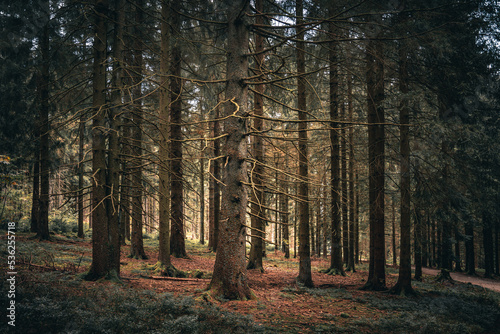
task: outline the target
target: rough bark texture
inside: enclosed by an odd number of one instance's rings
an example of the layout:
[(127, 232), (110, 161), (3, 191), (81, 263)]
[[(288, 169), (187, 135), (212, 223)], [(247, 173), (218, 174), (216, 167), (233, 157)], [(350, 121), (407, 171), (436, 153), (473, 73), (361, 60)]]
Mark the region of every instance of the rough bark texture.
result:
[(85, 279), (92, 280), (104, 277), (109, 278), (117, 278), (119, 274), (119, 263), (114, 260), (119, 256), (119, 247), (116, 249), (115, 239), (111, 235), (113, 228), (109, 226), (106, 198), (107, 189), (106, 166), (106, 132), (105, 128), (106, 98), (106, 59), (107, 25), (108, 5), (106, 1), (96, 0), (95, 5), (95, 25), (93, 77), (93, 97), (92, 150), (93, 154), (92, 161), (92, 250), (92, 265)]
[[(400, 187), (401, 195), (400, 218), (400, 261), (398, 281), (395, 286), (390, 291), (395, 294), (413, 295), (414, 293), (411, 283), (411, 204), (410, 190), (411, 188), (410, 169), (410, 146), (409, 135), (410, 113), (408, 102), (409, 80), (407, 66), (407, 59), (408, 57), (404, 42), (400, 42), (399, 49), (399, 89), (402, 95), (402, 99), (400, 105), (400, 152), (401, 156), (400, 165)], [(419, 257), (421, 255), (419, 250)]]
[[(210, 167), (210, 171), (212, 175), (210, 183), (209, 206), (209, 241), (208, 246), (212, 251), (216, 252), (218, 243), (220, 212), (220, 180), (221, 176), (220, 167), (220, 159), (216, 159), (220, 156), (220, 139), (213, 139), (213, 156), (215, 159), (211, 161)], [(220, 111), (219, 107), (220, 99), (220, 94), (217, 95), (217, 105), (214, 111), (214, 120), (212, 123), (212, 138), (217, 138), (220, 134), (220, 128), (218, 119), (220, 118)]]
[[(172, 39), (170, 71), (172, 76), (170, 81), (171, 103), (171, 169), (171, 231), (170, 250), (172, 255), (178, 258), (183, 257), (187, 257), (185, 246), (184, 205), (183, 163), (182, 142), (182, 90), (181, 67), (182, 58), (181, 49), (181, 39), (179, 33), (181, 26), (180, 15), (176, 14), (171, 16), (170, 22)], [(171, 1), (172, 11), (179, 12), (179, 1)]]
[[(340, 130), (341, 160), (341, 200), (342, 222), (342, 234), (343, 262), (346, 266), (348, 262), (349, 252), (349, 232), (348, 209), (348, 193), (347, 170), (347, 151), (346, 128), (346, 124), (340, 124), (341, 130)], [(343, 100), (341, 103), (341, 112), (340, 119), (344, 121), (346, 118), (345, 104)]]
[[(384, 124), (385, 120), (383, 103), (384, 97), (384, 77), (383, 42), (377, 38), (381, 36), (373, 35), (374, 39), (368, 41), (366, 56), (367, 67), (366, 72), (368, 113), (368, 128), (369, 172), (369, 214), (370, 236), (370, 251), (369, 276), (364, 288), (371, 290), (386, 290), (385, 275), (385, 240), (384, 227), (385, 189), (384, 185), (385, 181), (385, 131)], [(372, 23), (379, 27), (382, 23), (381, 15), (374, 15)]]
[(203, 138), (200, 142), (200, 157), (199, 161), (200, 165), (200, 169), (199, 173), (200, 179), (200, 220), (199, 235), (200, 233), (199, 240), (200, 244), (205, 244), (205, 153), (204, 149), (205, 141)]
[[(331, 191), (331, 238), (331, 260), (330, 267), (328, 271), (331, 274), (336, 274), (345, 275), (342, 260), (341, 235), (341, 228), (340, 195), (339, 190), (340, 182), (340, 154), (339, 135), (336, 129), (338, 117), (338, 70), (337, 43), (334, 39), (336, 29), (334, 23), (330, 21), (329, 26), (329, 32), (332, 39), (330, 43), (329, 56), (330, 69), (329, 74), (329, 88), (330, 110), (331, 127), (330, 131), (331, 151), (330, 155), (331, 171), (331, 183), (330, 187)], [(332, 6), (330, 9), (330, 17), (335, 14)]]
[(304, 29), (301, 25), (304, 23), (303, 16), (303, 0), (296, 0), (297, 32), (297, 72), (298, 76), (297, 89), (297, 105), (299, 112), (299, 118), (300, 122), (298, 127), (299, 137), (298, 149), (299, 161), (299, 175), (300, 179), (298, 187), (298, 196), (299, 200), (298, 205), (299, 222), (298, 226), (299, 232), (299, 274), (297, 278), (298, 282), (306, 286), (313, 286), (311, 270), (310, 245), (309, 225), (308, 164), (308, 155), (307, 112), (306, 90), (305, 65), (305, 52)]
[(108, 111), (108, 119), (110, 130), (108, 136), (109, 138), (107, 163), (108, 167), (107, 172), (107, 179), (106, 194), (107, 192), (106, 206), (108, 222), (108, 251), (110, 255), (110, 268), (114, 269), (119, 277), (120, 271), (120, 236), (119, 213), (119, 196), (120, 174), (119, 140), (118, 135), (121, 125), (122, 94), (123, 84), (122, 80), (123, 66), (123, 40), (124, 10), (123, 11), (124, 0), (114, 0), (115, 6), (114, 15), (115, 19), (113, 51), (113, 71), (111, 84), (113, 88), (111, 95), (111, 106)]
[[(251, 247), (249, 255), (248, 269), (256, 269), (262, 272), (264, 271), (262, 260), (265, 234), (265, 220), (264, 222), (265, 211), (262, 206), (264, 201), (263, 182), (263, 166), (264, 160), (263, 139), (259, 134), (253, 137), (252, 155), (255, 161), (250, 174), (252, 186), (251, 193), (251, 224), (252, 228), (251, 233)], [(261, 75), (264, 58), (264, 54), (262, 52), (264, 48), (264, 37), (256, 33), (255, 38), (255, 51), (257, 54), (255, 57), (257, 72), (255, 75)], [(263, 99), (262, 95), (265, 88), (263, 84), (259, 84), (255, 87), (254, 100), (254, 112), (256, 116), (263, 116)], [(253, 120), (254, 131), (258, 133), (263, 130), (263, 120), (258, 117)], [(263, 0), (256, 0), (256, 12), (263, 12)], [(263, 16), (259, 15), (255, 18), (256, 24), (264, 24)], [(262, 82), (264, 78), (259, 76), (258, 81)]]
[(169, 132), (170, 128), (169, 119), (169, 105), (170, 101), (168, 89), (169, 50), (169, 43), (170, 29), (168, 25), (169, 13), (169, 7), (168, 0), (164, 0), (162, 3), (161, 40), (160, 77), (161, 86), (160, 87), (160, 103), (159, 110), (160, 132), (160, 138), (159, 157), (160, 161), (159, 168), (159, 250), (158, 259), (159, 265), (167, 267), (171, 265), (170, 252), (170, 194), (169, 147)]
[(143, 152), (142, 145), (142, 125), (143, 121), (142, 100), (142, 93), (141, 84), (143, 72), (143, 44), (140, 37), (140, 28), (143, 22), (143, 1), (139, 0), (136, 4), (135, 13), (135, 19), (136, 23), (134, 40), (133, 79), (134, 86), (132, 90), (133, 103), (134, 107), (132, 118), (134, 126), (132, 130), (132, 148), (131, 152), (133, 157), (132, 169), (131, 194), (132, 213), (131, 216), (132, 220), (131, 241), (131, 253), (129, 257), (147, 259), (143, 244), (143, 218), (144, 212), (143, 208), (142, 169), (142, 156)]
[(224, 130), (226, 135), (223, 151), (226, 155), (224, 167), (224, 185), (222, 195), (222, 207), (218, 245), (212, 280), (209, 287), (213, 296), (220, 296), (227, 299), (238, 299), (243, 300), (253, 298), (248, 283), (246, 272), (245, 247), (246, 239), (246, 221), (247, 193), (244, 184), (248, 182), (246, 158), (247, 158), (246, 123), (248, 89), (245, 79), (248, 74), (248, 61), (247, 57), (248, 43), (248, 27), (247, 16), (249, 2), (245, 0), (234, 1), (226, 0), (228, 25), (226, 85), (226, 96)]

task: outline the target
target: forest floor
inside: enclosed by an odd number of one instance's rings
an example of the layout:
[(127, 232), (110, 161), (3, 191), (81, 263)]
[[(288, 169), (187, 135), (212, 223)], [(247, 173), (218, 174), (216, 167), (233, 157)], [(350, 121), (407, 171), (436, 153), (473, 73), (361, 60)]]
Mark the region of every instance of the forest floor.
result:
[[(250, 301), (232, 301), (207, 299), (204, 293), (210, 280), (216, 255), (201, 244), (187, 240), (188, 258), (172, 258), (173, 266), (187, 273), (188, 279), (169, 279), (159, 278), (147, 267), (156, 264), (158, 241), (150, 239), (145, 240), (145, 247), (149, 260), (128, 259), (130, 245), (122, 247), (121, 282), (100, 281), (88, 282), (82, 279), (83, 273), (89, 268), (91, 261), (91, 242), (57, 235), (52, 242), (41, 242), (29, 240), (27, 236), (17, 236), (16, 252), (18, 289), (25, 294), (18, 297), (20, 305), (26, 300), (27, 310), (20, 308), (27, 318), (34, 317), (38, 322), (38, 328), (45, 326), (44, 322), (54, 322), (48, 328), (62, 328), (62, 320), (38, 319), (46, 306), (48, 295), (60, 295), (67, 302), (68, 296), (83, 298), (87, 295), (95, 299), (99, 296), (123, 295), (117, 304), (130, 304), (126, 296), (134, 293), (133, 300), (152, 297), (139, 294), (145, 291), (156, 296), (173, 296), (185, 303), (221, 310), (226, 314), (215, 318), (226, 318), (241, 325), (218, 330), (189, 324), (189, 318), (179, 318), (164, 331), (150, 331), (156, 333), (200, 333), (204, 332), (225, 333), (239, 332), (248, 333), (396, 333), (500, 333), (500, 294), (477, 286), (482, 286), (497, 291), (500, 281), (462, 275), (452, 274), (456, 282), (437, 283), (435, 279), (436, 270), (425, 268), (423, 282), (412, 282), (417, 295), (413, 297), (396, 296), (383, 292), (360, 291), (367, 278), (367, 264), (361, 264), (355, 272), (346, 272), (346, 276), (330, 276), (319, 271), (329, 267), (329, 261), (322, 258), (312, 258), (314, 288), (304, 288), (296, 284), (298, 259), (284, 259), (282, 253), (269, 250), (264, 261), (265, 273), (254, 270), (248, 270), (249, 284), (257, 298)], [(397, 269), (388, 265), (386, 283), (389, 288), (397, 281)], [(81, 333), (93, 332), (95, 327), (108, 328), (111, 320), (106, 319), (89, 327), (88, 331), (79, 329)], [(189, 310), (184, 304), (173, 308), (185, 310), (188, 315), (196, 314), (198, 320), (208, 318)], [(31, 305), (27, 300), (37, 300), (43, 296), (41, 304)], [(7, 273), (6, 261), (2, 260), (1, 271)], [(115, 306), (110, 312), (124, 312), (120, 306)], [(473, 284), (460, 283), (464, 276)], [(238, 314), (244, 318), (232, 318), (228, 314)], [(0, 300), (6, 299), (6, 292), (2, 290)], [(134, 316), (139, 314), (140, 305), (135, 307)], [(86, 306), (85, 312), (92, 312), (92, 306)], [(79, 316), (79, 310), (72, 313), (74, 318)], [(112, 330), (110, 332), (130, 332), (127, 330)], [(85, 304), (89, 302), (84, 300), (74, 306)], [(36, 332), (26, 328), (25, 333)], [(83, 324), (89, 316), (82, 317)], [(60, 332), (52, 329), (45, 332)], [(65, 310), (73, 306), (65, 305)]]

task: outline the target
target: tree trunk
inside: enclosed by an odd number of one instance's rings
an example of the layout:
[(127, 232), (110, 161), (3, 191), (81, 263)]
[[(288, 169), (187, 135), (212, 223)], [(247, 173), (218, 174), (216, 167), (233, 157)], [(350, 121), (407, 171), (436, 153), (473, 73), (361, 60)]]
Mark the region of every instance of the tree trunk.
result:
[(462, 272), (461, 261), (460, 238), (461, 239), (460, 233), (458, 227), (455, 227), (455, 271), (458, 272)]
[[(384, 126), (385, 120), (383, 103), (384, 99), (384, 62), (383, 43), (376, 34), (373, 39), (368, 41), (366, 53), (367, 68), (366, 72), (367, 90), (368, 116), (368, 130), (369, 172), (369, 215), (370, 237), (370, 251), (369, 276), (364, 288), (371, 290), (386, 290), (385, 275), (385, 234), (384, 230), (385, 186), (385, 130)], [(379, 26), (383, 24), (381, 15), (375, 15), (373, 23)]]
[(491, 215), (485, 212), (484, 212), (482, 216), (483, 236), (483, 244), (485, 263), (485, 271), (484, 278), (491, 278), (494, 272), (494, 257), (493, 234), (493, 230), (492, 226)]
[(113, 67), (112, 80), (111, 84), (114, 89), (111, 93), (111, 106), (108, 110), (108, 120), (110, 129), (109, 134), (107, 165), (106, 203), (108, 231), (108, 247), (110, 266), (119, 277), (120, 273), (120, 245), (119, 202), (120, 174), (119, 138), (118, 136), (121, 126), (120, 122), (122, 106), (122, 94), (123, 84), (122, 80), (123, 70), (123, 47), (124, 7), (124, 0), (115, 0), (115, 22), (113, 52)]
[[(347, 167), (347, 151), (346, 128), (346, 124), (340, 124), (341, 130), (340, 136), (341, 152), (341, 196), (342, 218), (342, 234), (343, 256), (343, 263), (347, 266), (349, 255), (349, 231), (348, 210)], [(345, 104), (342, 100), (341, 105), (341, 115), (340, 117), (342, 121), (346, 121), (346, 115)]]
[(205, 244), (205, 232), (204, 234), (205, 226), (205, 166), (204, 157), (205, 153), (204, 149), (205, 141), (203, 138), (200, 142), (200, 157), (199, 161), (200, 165), (200, 204), (200, 212), (199, 241), (201, 245)]
[[(187, 257), (185, 245), (184, 206), (183, 161), (182, 142), (183, 138), (182, 131), (182, 89), (181, 66), (182, 61), (181, 44), (182, 41), (179, 32), (181, 28), (180, 15), (176, 14), (171, 16), (170, 20), (172, 45), (171, 54), (171, 73), (172, 77), (170, 82), (171, 102), (171, 204), (171, 241), (170, 239), (171, 254), (178, 258)], [(179, 1), (172, 1), (171, 3), (173, 12), (178, 13), (179, 9)]]
[[(39, 208), (40, 202), (40, 149), (38, 146), (35, 150), (35, 156), (33, 166), (33, 185), (32, 202), (31, 217), (31, 221), (30, 232), (38, 233), (39, 220), (40, 214), (40, 206)], [(38, 139), (36, 141), (36, 145), (39, 146), (39, 134), (37, 134)]]
[(115, 231), (108, 219), (106, 195), (107, 195), (106, 158), (106, 136), (107, 132), (105, 118), (106, 108), (106, 55), (107, 33), (107, 15), (109, 11), (107, 1), (95, 0), (95, 25), (93, 77), (92, 153), (93, 151), (92, 164), (92, 250), (93, 251), (91, 268), (86, 276), (87, 280), (94, 280), (104, 277), (111, 279), (118, 279), (120, 267), (119, 256), (120, 252), (116, 245), (118, 235), (112, 235)]
[(170, 250), (170, 185), (169, 136), (170, 128), (169, 119), (170, 115), (169, 111), (170, 97), (168, 89), (169, 56), (170, 29), (168, 24), (170, 15), (168, 0), (163, 0), (161, 14), (161, 43), (160, 66), (160, 81), (161, 79), (160, 94), (159, 119), (160, 123), (159, 168), (159, 249), (157, 266), (164, 272), (171, 265)]
[(305, 65), (305, 45), (304, 38), (305, 30), (302, 25), (304, 23), (303, 14), (303, 0), (296, 0), (297, 34), (297, 72), (298, 76), (297, 89), (297, 94), (298, 117), (300, 122), (298, 127), (299, 135), (298, 151), (299, 157), (299, 175), (300, 179), (298, 188), (299, 222), (298, 226), (299, 230), (299, 274), (296, 280), (302, 284), (309, 287), (313, 286), (311, 270), (310, 247), (309, 224), (308, 166), (308, 154), (307, 113), (306, 90)]
[[(395, 286), (391, 288), (391, 292), (396, 294), (415, 295), (411, 283), (411, 192), (410, 147), (409, 133), (410, 125), (410, 112), (408, 100), (409, 86), (409, 79), (407, 65), (408, 57), (407, 44), (400, 41), (399, 48), (399, 89), (402, 95), (400, 106), (400, 152), (401, 156), (400, 169), (400, 187), (401, 191), (400, 224), (400, 261), (398, 281)], [(416, 258), (422, 256), (418, 246), (419, 238), (415, 238), (415, 254)], [(415, 232), (420, 227), (416, 225)], [(414, 234), (419, 237), (418, 233)]]
[(396, 237), (396, 212), (395, 201), (393, 197), (391, 201), (392, 211), (392, 247), (393, 265), (396, 266), (397, 264), (397, 256)]
[[(264, 271), (262, 260), (264, 248), (265, 228), (265, 211), (262, 207), (264, 200), (263, 184), (264, 162), (264, 154), (263, 139), (258, 133), (263, 130), (263, 120), (258, 116), (263, 116), (263, 95), (265, 87), (263, 83), (264, 79), (262, 70), (264, 63), (264, 37), (258, 33), (255, 33), (255, 60), (257, 72), (253, 75), (258, 75), (257, 82), (259, 83), (255, 86), (254, 101), (254, 112), (257, 117), (253, 120), (254, 131), (258, 134), (253, 137), (252, 146), (252, 153), (255, 160), (250, 176), (252, 185), (251, 194), (251, 224), (252, 228), (251, 233), (251, 246), (249, 256), (248, 269), (256, 269), (262, 272)], [(255, 5), (257, 13), (263, 13), (263, 0), (256, 0)], [(264, 24), (264, 17), (258, 14), (255, 18), (255, 23), (260, 25)]]
[(84, 185), (84, 151), (85, 129), (85, 121), (83, 112), (80, 116), (79, 125), (79, 147), (78, 170), (78, 193), (77, 198), (78, 224), (78, 232), (77, 234), (78, 238), (85, 238), (84, 229), (84, 190), (83, 192)]
[[(348, 131), (349, 153), (349, 178), (348, 176), (349, 191), (349, 244), (347, 270), (355, 272), (355, 262), (354, 258), (355, 254), (355, 227), (354, 216), (355, 218), (354, 209), (355, 204), (354, 181), (354, 166), (355, 162), (354, 155), (354, 130), (353, 125), (350, 125)], [(353, 111), (354, 107), (353, 102), (353, 96), (352, 77), (349, 73), (347, 80), (348, 108), (348, 118), (350, 122), (353, 122)]]
[(208, 246), (213, 252), (217, 251), (219, 232), (220, 210), (220, 183), (221, 179), (220, 160), (218, 157), (220, 156), (220, 140), (218, 138), (220, 134), (220, 127), (218, 119), (220, 118), (220, 112), (219, 105), (221, 101), (220, 94), (217, 95), (217, 106), (215, 107), (215, 111), (213, 124), (213, 150), (214, 160), (211, 161), (210, 167), (212, 176), (211, 180), (212, 190), (211, 188), (212, 194), (210, 194), (209, 213), (209, 242)]
[[(345, 275), (342, 260), (341, 234), (340, 189), (340, 156), (339, 135), (337, 131), (338, 110), (339, 106), (338, 98), (338, 59), (337, 54), (338, 44), (335, 39), (336, 33), (336, 28), (334, 22), (329, 22), (328, 28), (329, 30), (329, 35), (331, 39), (329, 50), (329, 89), (330, 111), (329, 109), (331, 123), (330, 124), (330, 155), (331, 173), (330, 177), (331, 205), (331, 256), (330, 267), (327, 273), (335, 275)], [(332, 3), (329, 9), (329, 16), (332, 17), (336, 14)]]
[(47, 23), (43, 28), (39, 43), (42, 61), (39, 81), (38, 86), (41, 101), (39, 109), (40, 115), (40, 186), (39, 216), (38, 220), (37, 237), (41, 240), (50, 240), (49, 227), (49, 220), (50, 188), (49, 133), (50, 126), (49, 121), (49, 64), (50, 60), (49, 49), (49, 27)]
[(143, 201), (142, 168), (142, 156), (143, 152), (142, 145), (142, 126), (143, 120), (141, 83), (143, 74), (143, 43), (141, 37), (141, 29), (143, 22), (143, 0), (138, 0), (136, 4), (135, 13), (135, 25), (134, 47), (133, 54), (134, 58), (133, 63), (133, 84), (132, 93), (134, 109), (132, 115), (132, 121), (134, 125), (132, 129), (132, 147), (131, 151), (132, 155), (131, 195), (132, 224), (131, 237), (131, 258), (147, 259), (143, 244), (143, 220), (144, 212)]
[(227, 30), (228, 37), (227, 42), (226, 96), (224, 130), (226, 137), (223, 151), (226, 155), (224, 169), (222, 204), (219, 239), (212, 280), (209, 287), (213, 296), (218, 296), (231, 300), (236, 299), (245, 300), (253, 297), (247, 280), (245, 258), (247, 193), (244, 184), (248, 182), (247, 165), (247, 143), (245, 135), (247, 124), (244, 116), (247, 112), (248, 88), (244, 81), (248, 74), (248, 61), (247, 57), (249, 28), (247, 20), (247, 15), (249, 8), (249, 2), (244, 0), (234, 1), (226, 0), (228, 25)]
[[(284, 256), (286, 259), (290, 258), (289, 235), (289, 230), (288, 223), (289, 225), (288, 202), (288, 196), (287, 196), (289, 188), (288, 181), (288, 177), (285, 173), (281, 186), (280, 201), (281, 220), (282, 226), (281, 225), (282, 232), (282, 248), (284, 252)], [(288, 158), (285, 154), (285, 161), (283, 165), (288, 166)]]

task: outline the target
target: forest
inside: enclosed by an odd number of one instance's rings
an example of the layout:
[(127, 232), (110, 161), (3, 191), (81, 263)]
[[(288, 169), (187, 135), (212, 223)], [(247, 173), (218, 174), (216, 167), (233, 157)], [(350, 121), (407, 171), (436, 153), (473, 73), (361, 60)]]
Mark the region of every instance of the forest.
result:
[(0, 255), (2, 320), (0, 332), (37, 333), (500, 333), (500, 2), (495, 0), (36, 0), (0, 1)]

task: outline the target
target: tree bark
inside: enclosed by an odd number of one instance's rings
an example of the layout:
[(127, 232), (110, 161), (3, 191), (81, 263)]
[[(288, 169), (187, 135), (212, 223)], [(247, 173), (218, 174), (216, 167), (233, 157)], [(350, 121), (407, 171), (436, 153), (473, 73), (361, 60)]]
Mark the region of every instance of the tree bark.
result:
[(171, 266), (170, 249), (170, 174), (169, 148), (170, 126), (169, 122), (170, 114), (169, 110), (170, 98), (168, 87), (170, 30), (168, 22), (170, 17), (169, 0), (162, 0), (161, 19), (160, 25), (161, 29), (160, 80), (160, 98), (159, 115), (160, 127), (159, 166), (159, 243), (158, 264), (165, 273), (165, 269)]
[[(374, 35), (369, 37), (366, 53), (367, 68), (366, 70), (367, 92), (368, 116), (368, 130), (369, 172), (369, 205), (370, 249), (369, 276), (364, 288), (368, 290), (386, 290), (385, 275), (385, 234), (384, 230), (385, 188), (385, 120), (383, 103), (384, 99), (384, 56), (383, 43), (379, 32)], [(378, 14), (372, 16), (373, 20), (371, 23), (379, 27), (382, 25), (382, 16)]]
[[(50, 240), (49, 227), (49, 221), (50, 189), (49, 132), (50, 127), (49, 120), (49, 111), (50, 107), (49, 102), (49, 61), (50, 63), (49, 27), (47, 22), (42, 29), (39, 44), (42, 62), (41, 67), (38, 86), (40, 97), (40, 108), (39, 106), (40, 118), (40, 178), (39, 215), (38, 220), (37, 237), (41, 240)], [(48, 2), (46, 4), (48, 8)]]
[(132, 159), (131, 192), (131, 207), (132, 212), (131, 216), (132, 220), (131, 239), (131, 253), (129, 256), (133, 258), (147, 259), (143, 244), (143, 221), (144, 211), (143, 202), (142, 169), (142, 156), (143, 152), (142, 145), (142, 125), (143, 121), (142, 100), (142, 92), (141, 85), (143, 73), (143, 43), (141, 39), (141, 29), (143, 22), (143, 0), (138, 0), (136, 4), (135, 13), (135, 29), (133, 57), (133, 83), (132, 96), (134, 109), (132, 115), (132, 121), (134, 125), (132, 129)]
[(77, 234), (78, 238), (85, 238), (84, 229), (84, 190), (83, 192), (84, 184), (84, 151), (85, 129), (85, 121), (83, 112), (80, 116), (79, 125), (79, 144), (78, 167), (78, 192), (77, 199), (78, 221), (78, 232)]
[[(334, 275), (345, 275), (342, 260), (341, 235), (341, 225), (340, 170), (340, 154), (339, 135), (337, 131), (338, 124), (337, 121), (339, 116), (338, 111), (339, 106), (338, 87), (338, 59), (337, 55), (338, 44), (335, 39), (336, 33), (336, 28), (333, 22), (329, 22), (329, 35), (331, 39), (329, 50), (329, 94), (330, 106), (329, 110), (331, 123), (330, 124), (330, 155), (331, 173), (330, 177), (331, 205), (331, 258), (330, 267), (327, 272)], [(332, 17), (336, 14), (331, 3), (329, 10), (329, 16)]]
[(246, 117), (247, 111), (248, 89), (245, 79), (248, 74), (248, 61), (247, 57), (249, 28), (247, 15), (249, 7), (249, 2), (245, 0), (233, 1), (225, 0), (228, 22), (227, 31), (228, 35), (227, 46), (226, 93), (224, 131), (226, 135), (223, 152), (226, 154), (224, 168), (221, 214), (219, 241), (217, 247), (217, 251), (212, 280), (209, 286), (212, 295), (232, 300), (236, 299), (245, 300), (254, 297), (248, 285), (245, 255), (247, 192), (243, 184), (248, 183), (247, 164), (247, 143), (245, 135), (247, 131)]
[[(409, 80), (407, 64), (408, 60), (407, 44), (402, 40), (399, 45), (399, 89), (402, 95), (400, 106), (400, 152), (401, 156), (400, 167), (400, 187), (401, 191), (400, 224), (400, 263), (398, 280), (396, 284), (390, 291), (396, 294), (413, 295), (414, 293), (411, 283), (411, 187), (410, 154), (410, 141), (409, 137), (410, 119), (410, 112), (408, 99), (409, 87)], [(421, 257), (421, 251), (419, 250), (414, 253), (416, 257)], [(415, 239), (415, 244), (416, 250), (419, 240)], [(415, 226), (415, 232), (420, 226)]]
[[(252, 145), (253, 143), (252, 153), (255, 161), (251, 171), (251, 180), (252, 185), (251, 194), (251, 224), (252, 228), (251, 233), (251, 245), (247, 269), (256, 269), (264, 272), (263, 262), (262, 264), (265, 233), (265, 211), (262, 207), (264, 201), (263, 182), (263, 171), (264, 158), (263, 139), (258, 133), (263, 130), (263, 120), (258, 116), (263, 116), (263, 98), (264, 88), (263, 81), (264, 43), (264, 37), (257, 33), (255, 35), (255, 59), (258, 78), (258, 83), (255, 87), (254, 100), (254, 112), (257, 117), (253, 120), (254, 131), (258, 134), (253, 137)], [(263, 12), (263, 0), (256, 0), (255, 5), (258, 14)], [(264, 22), (262, 15), (257, 15), (254, 23), (262, 25)]]
[(178, 1), (171, 1), (172, 11), (177, 14), (172, 14), (170, 21), (172, 45), (171, 52), (171, 78), (170, 82), (171, 102), (171, 192), (171, 234), (170, 239), (171, 254), (178, 258), (187, 257), (185, 246), (184, 206), (184, 198), (183, 161), (182, 142), (183, 138), (182, 131), (182, 89), (181, 66), (182, 61), (181, 44), (181, 37), (179, 33), (181, 26)]
[(92, 262), (90, 270), (86, 276), (86, 280), (95, 280), (103, 277), (116, 280), (119, 276), (119, 268), (120, 262), (115, 260), (120, 247), (116, 248), (114, 236), (110, 235), (110, 228), (108, 218), (106, 198), (107, 192), (106, 161), (106, 122), (105, 118), (106, 112), (106, 73), (107, 17), (109, 10), (107, 0), (95, 0), (94, 51), (93, 78), (92, 153), (93, 151), (92, 163)]
[(303, 0), (296, 0), (297, 34), (297, 72), (298, 76), (297, 89), (297, 95), (298, 117), (300, 121), (298, 128), (299, 136), (298, 150), (299, 158), (299, 176), (300, 178), (298, 187), (299, 223), (299, 274), (296, 280), (305, 286), (311, 287), (313, 285), (311, 269), (310, 246), (309, 224), (308, 165), (308, 156), (307, 111), (306, 90), (305, 65), (305, 45), (304, 38), (305, 30), (302, 26), (304, 22), (303, 15)]

